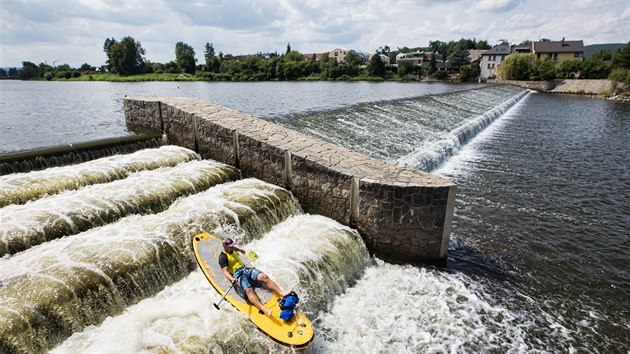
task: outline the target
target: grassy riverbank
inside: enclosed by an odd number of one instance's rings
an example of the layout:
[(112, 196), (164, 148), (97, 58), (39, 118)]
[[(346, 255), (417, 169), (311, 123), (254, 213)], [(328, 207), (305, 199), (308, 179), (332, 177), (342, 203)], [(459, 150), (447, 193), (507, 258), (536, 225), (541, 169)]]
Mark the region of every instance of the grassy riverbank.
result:
[[(183, 73), (157, 73), (123, 76), (116, 74), (84, 74), (78, 77), (64, 78), (53, 78), (49, 81), (98, 81), (121, 82), (136, 82), (159, 81), (278, 81), (277, 79), (267, 80), (259, 80), (254, 77), (249, 77), (235, 78), (229, 75), (203, 73), (202, 75), (194, 75)], [(300, 77), (293, 81), (441, 81), (434, 78), (429, 78), (425, 77), (421, 78), (415, 75), (408, 75), (404, 77), (394, 76), (383, 77), (362, 75), (358, 76), (353, 76), (343, 75), (337, 79), (323, 77), (320, 75), (313, 74), (305, 77)], [(455, 77), (448, 77), (443, 81), (460, 81)]]

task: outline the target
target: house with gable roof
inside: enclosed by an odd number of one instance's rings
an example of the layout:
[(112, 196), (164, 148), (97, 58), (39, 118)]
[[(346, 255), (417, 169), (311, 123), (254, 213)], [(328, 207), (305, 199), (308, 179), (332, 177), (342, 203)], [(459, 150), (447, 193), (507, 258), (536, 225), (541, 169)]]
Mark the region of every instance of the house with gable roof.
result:
[(584, 46), (582, 40), (574, 41), (566, 41), (564, 38), (560, 41), (541, 41), (532, 43), (532, 51), (536, 58), (544, 60), (545, 59), (551, 60), (558, 64), (567, 60), (578, 59), (584, 59)]

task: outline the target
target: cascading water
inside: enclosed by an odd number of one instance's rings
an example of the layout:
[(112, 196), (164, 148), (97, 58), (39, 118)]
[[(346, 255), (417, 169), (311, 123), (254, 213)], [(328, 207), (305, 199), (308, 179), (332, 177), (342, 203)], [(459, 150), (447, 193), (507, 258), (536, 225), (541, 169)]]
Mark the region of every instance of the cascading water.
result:
[(40, 199), (24, 205), (10, 205), (0, 209), (0, 255), (15, 253), (54, 238), (73, 234), (114, 221), (128, 214), (157, 212), (163, 210), (177, 198), (204, 190), (214, 185), (237, 179), (240, 173), (232, 167), (212, 161), (206, 160), (186, 162), (175, 167), (166, 167), (154, 170), (135, 173), (125, 179), (86, 187), (76, 191), (71, 191)]
[(285, 190), (257, 180), (243, 180), (221, 185), (174, 203), (168, 210), (154, 215), (126, 217), (115, 223), (43, 244), (0, 261), (0, 349), (9, 352), (34, 352), (43, 350), (88, 325), (100, 323), (106, 316), (119, 313), (127, 306), (154, 294), (165, 286), (180, 279), (195, 267), (189, 240), (200, 231), (229, 227), (238, 228), (240, 237), (245, 241), (255, 238), (289, 216), (300, 211), (298, 202)]
[(467, 90), (413, 98), (373, 103), (364, 103), (348, 108), (320, 112), (296, 114), (276, 121), (292, 128), (354, 150), (391, 162), (396, 162), (411, 165), (422, 170), (429, 171), (435, 168), (454, 153), (470, 139), (527, 94), (527, 90), (511, 86), (493, 86), (479, 89)]
[(147, 149), (126, 155), (117, 155), (70, 166), (50, 168), (44, 171), (35, 171), (27, 173), (15, 173), (10, 175), (0, 176), (0, 207), (12, 204), (20, 204), (37, 199), (45, 195), (51, 195), (66, 190), (70, 190), (93, 184), (104, 183), (124, 178), (135, 172), (155, 169), (161, 167), (174, 166), (180, 163), (195, 160), (199, 158), (197, 154), (190, 150), (176, 146), (169, 145), (155, 149)]
[[(199, 270), (195, 270), (190, 276), (166, 289), (155, 296), (127, 309), (122, 315), (109, 318), (100, 325), (75, 334), (55, 349), (52, 353), (83, 352), (115, 353), (127, 352), (280, 352), (281, 348), (258, 331), (239, 313), (227, 304), (218, 311), (211, 304), (220, 298)], [(279, 224), (266, 234), (250, 243), (243, 239), (240, 247), (255, 250), (260, 257), (255, 266), (267, 273), (283, 288), (296, 290), (300, 295), (303, 310), (313, 316), (326, 311), (331, 300), (353, 284), (362, 273), (369, 260), (366, 247), (356, 232), (325, 217), (308, 215), (296, 215)], [(214, 233), (232, 235), (232, 229), (218, 228)]]

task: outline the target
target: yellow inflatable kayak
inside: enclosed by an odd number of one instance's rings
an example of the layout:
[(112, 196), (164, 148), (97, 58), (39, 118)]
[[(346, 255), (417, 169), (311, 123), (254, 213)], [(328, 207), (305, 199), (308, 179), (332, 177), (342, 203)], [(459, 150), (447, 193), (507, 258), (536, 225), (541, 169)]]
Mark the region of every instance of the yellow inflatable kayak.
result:
[[(251, 322), (255, 324), (258, 329), (280, 344), (294, 348), (306, 348), (311, 342), (314, 336), (314, 330), (308, 317), (298, 308), (297, 312), (289, 321), (285, 321), (279, 317), (281, 311), (279, 302), (280, 298), (272, 292), (262, 288), (257, 288), (256, 291), (265, 307), (274, 311), (269, 317), (259, 312), (257, 308), (241, 297), (234, 289), (225, 296), (225, 300), (239, 311), (247, 315)], [(208, 233), (202, 233), (193, 237), (193, 248), (197, 262), (208, 280), (218, 293), (223, 297), (231, 284), (225, 279), (218, 263), (218, 257), (223, 248), (221, 239)]]

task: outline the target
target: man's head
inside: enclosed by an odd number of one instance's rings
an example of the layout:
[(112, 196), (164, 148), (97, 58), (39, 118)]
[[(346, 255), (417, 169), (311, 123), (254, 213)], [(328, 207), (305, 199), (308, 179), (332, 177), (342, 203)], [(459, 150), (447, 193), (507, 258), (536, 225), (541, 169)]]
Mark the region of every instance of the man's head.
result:
[(222, 244), (225, 250), (228, 251), (232, 251), (235, 246), (236, 246), (234, 240), (231, 238), (227, 237), (223, 239)]

